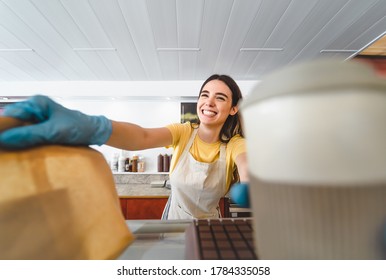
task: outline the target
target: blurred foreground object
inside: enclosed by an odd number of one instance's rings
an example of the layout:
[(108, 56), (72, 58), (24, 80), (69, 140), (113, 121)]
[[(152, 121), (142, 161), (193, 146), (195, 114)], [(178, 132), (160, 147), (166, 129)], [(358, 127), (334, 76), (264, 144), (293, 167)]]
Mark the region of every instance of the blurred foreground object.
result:
[(83, 147), (41, 146), (41, 147), (17, 151), (10, 151), (0, 150), (0, 259), (115, 259), (134, 238), (127, 227), (121, 212), (119, 202), (111, 172), (103, 156), (98, 152), (90, 148)]
[(241, 106), (246, 132), (250, 181), (250, 199), (253, 212), (255, 240), (258, 258), (263, 259), (382, 259), (386, 257), (383, 240), (386, 217), (386, 81), (376, 77), (371, 69), (359, 63), (327, 60), (301, 64), (286, 68), (265, 77), (245, 100)]

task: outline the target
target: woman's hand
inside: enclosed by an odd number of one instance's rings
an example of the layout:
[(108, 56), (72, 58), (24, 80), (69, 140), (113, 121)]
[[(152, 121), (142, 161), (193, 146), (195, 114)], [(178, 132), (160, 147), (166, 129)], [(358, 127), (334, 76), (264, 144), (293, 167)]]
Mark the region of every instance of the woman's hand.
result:
[(13, 128), (0, 133), (0, 147), (11, 149), (20, 149), (45, 144), (84, 145), (89, 145), (96, 144), (101, 145), (107, 142), (111, 135), (112, 131), (112, 125), (110, 120), (103, 116), (90, 116), (77, 111), (68, 109), (56, 103), (46, 96), (38, 95), (32, 97), (28, 100), (12, 104), (5, 107), (4, 116), (12, 117), (32, 124), (24, 126)]

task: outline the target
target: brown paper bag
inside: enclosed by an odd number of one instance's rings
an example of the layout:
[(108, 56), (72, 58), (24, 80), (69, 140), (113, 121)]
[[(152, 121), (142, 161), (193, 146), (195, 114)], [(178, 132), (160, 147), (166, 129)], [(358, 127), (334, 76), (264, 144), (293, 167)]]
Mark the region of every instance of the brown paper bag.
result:
[(6, 151), (0, 150), (0, 259), (114, 259), (132, 242), (133, 237), (126, 224), (121, 212), (112, 174), (103, 156), (98, 152), (90, 148), (82, 147), (52, 146), (44, 146), (20, 151)]

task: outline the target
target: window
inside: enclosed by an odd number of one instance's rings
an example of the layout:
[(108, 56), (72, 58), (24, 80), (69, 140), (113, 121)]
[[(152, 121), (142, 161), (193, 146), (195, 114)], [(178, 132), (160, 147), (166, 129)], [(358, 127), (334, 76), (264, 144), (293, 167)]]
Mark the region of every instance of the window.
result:
[(198, 122), (198, 118), (196, 110), (197, 103), (195, 102), (182, 102), (181, 105), (181, 123), (185, 123), (185, 122), (189, 121), (192, 123), (196, 123)]

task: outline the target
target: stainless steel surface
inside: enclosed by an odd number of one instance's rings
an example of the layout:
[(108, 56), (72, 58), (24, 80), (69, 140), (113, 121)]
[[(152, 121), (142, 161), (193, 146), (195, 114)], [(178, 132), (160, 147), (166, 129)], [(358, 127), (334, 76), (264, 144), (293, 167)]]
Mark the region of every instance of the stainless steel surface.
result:
[(177, 220), (173, 221), (153, 220), (126, 220), (128, 226), (136, 238), (133, 243), (124, 250), (118, 259), (121, 260), (172, 260), (185, 259), (185, 229), (191, 224), (192, 220)]

